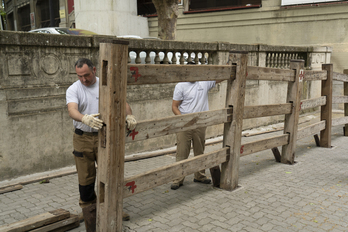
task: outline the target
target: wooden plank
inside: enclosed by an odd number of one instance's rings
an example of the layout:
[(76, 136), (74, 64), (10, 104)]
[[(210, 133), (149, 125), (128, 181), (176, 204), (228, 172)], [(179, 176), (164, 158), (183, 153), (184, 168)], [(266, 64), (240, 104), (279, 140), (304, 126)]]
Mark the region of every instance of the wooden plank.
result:
[(315, 134), (314, 136), (315, 142), (317, 147), (320, 147), (320, 140), (318, 134)]
[(301, 102), (301, 110), (309, 109), (324, 105), (326, 104), (326, 97), (324, 96), (316, 98), (313, 99), (303, 100)]
[(24, 187), (21, 185), (13, 185), (15, 186), (3, 187), (5, 188), (0, 188), (0, 194), (1, 194), (14, 191), (22, 189)]
[(324, 80), (328, 79), (327, 78), (326, 72), (324, 71), (320, 71), (304, 70), (304, 80), (307, 81)]
[(112, 43), (100, 43), (100, 52), (99, 63), (101, 67), (100, 71), (99, 102), (99, 106), (100, 118), (104, 121), (105, 125), (99, 133), (98, 162), (98, 174), (97, 213), (97, 231), (103, 231), (107, 232), (122, 231), (123, 193), (124, 169), (125, 143), (125, 131), (127, 75), (128, 53), (128, 46), (117, 40)]
[(323, 147), (331, 148), (331, 138), (332, 116), (332, 91), (333, 87), (332, 86), (333, 82), (332, 77), (333, 79), (333, 65), (331, 64), (323, 64), (321, 68), (327, 72), (327, 80), (323, 80), (322, 83), (321, 95), (326, 97), (326, 105), (321, 106), (321, 116), (320, 121), (324, 121), (325, 119), (326, 124), (325, 129), (320, 132), (320, 146)]
[(256, 141), (250, 142), (243, 144), (242, 144), (240, 153), (241, 153), (240, 157), (244, 156), (261, 151), (271, 149), (275, 147), (281, 146), (287, 144), (288, 144), (289, 135), (288, 134), (284, 134), (282, 135), (276, 136), (269, 138)]
[(343, 73), (333, 72), (333, 80), (337, 81), (348, 82), (348, 73), (345, 73), (345, 72), (342, 74)]
[(63, 232), (74, 228), (79, 227), (80, 223), (79, 219), (77, 215), (72, 215), (71, 213), (70, 218), (64, 219), (60, 221), (53, 223), (49, 225), (45, 226), (32, 230), (29, 231), (31, 232), (45, 232), (49, 231), (58, 232)]
[(226, 97), (226, 107), (233, 107), (233, 117), (232, 122), (224, 124), (223, 147), (230, 147), (230, 153), (228, 156), (228, 161), (221, 164), (221, 172), (220, 187), (225, 190), (232, 191), (238, 187), (239, 171), (240, 150), (241, 146), (241, 141), (243, 118), (244, 113), (245, 91), (247, 71), (247, 67), (248, 57), (247, 52), (243, 52), (237, 53), (230, 52), (229, 61), (237, 64), (236, 74), (236, 78), (228, 81)]
[(231, 78), (235, 78), (235, 66), (225, 65), (177, 65), (153, 64), (149, 65), (145, 64), (128, 64), (127, 71), (127, 85), (154, 84), (184, 82), (205, 81), (226, 80)]
[(337, 104), (348, 103), (348, 96), (332, 96), (332, 102), (333, 104)]
[(229, 148), (226, 147), (213, 152), (208, 153), (193, 157), (194, 158), (187, 159), (168, 165), (159, 168), (137, 175), (125, 179), (125, 182), (123, 190), (123, 195), (125, 198), (139, 193), (147, 190), (167, 183), (171, 181), (191, 174), (200, 170), (210, 168), (219, 165), (227, 160), (227, 155), (229, 152)]
[(332, 119), (332, 126), (344, 125), (348, 124), (348, 116), (346, 116), (344, 117), (336, 118)]
[(313, 135), (318, 133), (322, 130), (325, 129), (325, 121), (321, 121), (308, 126), (302, 128), (298, 130), (297, 135), (297, 140), (299, 140), (310, 135)]
[(295, 75), (294, 70), (284, 69), (268, 68), (264, 67), (248, 66), (247, 69), (247, 80), (263, 80), (282, 81), (294, 81)]
[(0, 231), (3, 232), (19, 232), (32, 230), (52, 223), (66, 219), (70, 217), (70, 212), (63, 209), (59, 209), (52, 211), (48, 212), (29, 218), (0, 227)]
[[(344, 82), (343, 85), (344, 96), (348, 96), (348, 82)], [(348, 116), (348, 103), (345, 103), (344, 106), (344, 116)], [(344, 136), (348, 136), (348, 123), (346, 124), (345, 125), (343, 129), (344, 131)], [(344, 69), (343, 72), (347, 77), (348, 75), (348, 69)]]
[(287, 114), (291, 113), (292, 108), (292, 104), (290, 103), (287, 103), (283, 104), (272, 104), (268, 105), (250, 106), (245, 106), (244, 108), (244, 112), (243, 119), (255, 118), (262, 117), (270, 116)]
[(293, 164), (294, 162), (295, 153), (296, 145), (297, 131), (299, 119), (300, 106), (301, 100), (303, 81), (304, 64), (304, 60), (290, 60), (290, 69), (295, 70), (296, 77), (294, 82), (289, 82), (288, 85), (287, 102), (292, 103), (293, 109), (291, 114), (285, 115), (284, 128), (284, 134), (289, 134), (289, 140), (288, 144), (282, 146), (282, 150), (281, 163), (289, 164)]
[(126, 143), (149, 139), (171, 134), (176, 133), (182, 131), (192, 130), (197, 128), (209, 126), (224, 123), (231, 121), (232, 108), (226, 108), (224, 109), (194, 113), (169, 117), (143, 121), (138, 122), (136, 129), (126, 135)]

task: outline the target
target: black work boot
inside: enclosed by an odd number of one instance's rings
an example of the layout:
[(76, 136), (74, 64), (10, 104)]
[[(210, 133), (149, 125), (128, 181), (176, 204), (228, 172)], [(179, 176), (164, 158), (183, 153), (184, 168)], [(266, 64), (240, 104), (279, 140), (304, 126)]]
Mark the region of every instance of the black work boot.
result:
[(82, 207), (83, 217), (85, 222), (86, 232), (96, 232), (96, 203), (92, 204), (83, 208)]

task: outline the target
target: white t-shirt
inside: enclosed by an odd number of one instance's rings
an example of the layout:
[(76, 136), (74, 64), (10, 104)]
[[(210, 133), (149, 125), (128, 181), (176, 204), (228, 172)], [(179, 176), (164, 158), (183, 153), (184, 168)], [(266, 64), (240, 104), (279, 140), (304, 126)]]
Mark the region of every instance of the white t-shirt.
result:
[(209, 111), (208, 98), (208, 91), (215, 86), (216, 81), (198, 81), (196, 82), (181, 82), (176, 85), (173, 96), (173, 100), (178, 101), (182, 101), (179, 106), (179, 110), (181, 114), (185, 114), (205, 111)]
[[(66, 94), (66, 104), (74, 102), (78, 104), (78, 111), (82, 114), (97, 114), (99, 111), (98, 107), (99, 101), (99, 79), (100, 78), (96, 77), (96, 82), (90, 86), (86, 86), (82, 84), (79, 80), (75, 82), (67, 89)], [(94, 129), (80, 122), (73, 120), (73, 124), (75, 128), (80, 129), (85, 132), (96, 132), (99, 131)]]

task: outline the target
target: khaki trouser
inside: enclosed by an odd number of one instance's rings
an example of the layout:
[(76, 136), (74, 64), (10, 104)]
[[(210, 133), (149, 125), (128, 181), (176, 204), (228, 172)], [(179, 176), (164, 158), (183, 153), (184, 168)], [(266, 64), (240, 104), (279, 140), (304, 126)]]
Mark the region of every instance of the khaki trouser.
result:
[(94, 190), (94, 186), (96, 178), (96, 168), (95, 163), (97, 162), (98, 152), (98, 138), (97, 134), (87, 133), (80, 135), (74, 133), (73, 137), (73, 141), (75, 162), (77, 170), (78, 176), (80, 199), (79, 203), (82, 208), (87, 206), (96, 202), (96, 195)]
[[(204, 127), (205, 128), (200, 128), (183, 132), (180, 132), (176, 134), (177, 140), (177, 147), (176, 160), (177, 162), (183, 160), (187, 159), (190, 153), (191, 143), (192, 140), (193, 146), (194, 157), (200, 155), (204, 153), (205, 145), (205, 136), (206, 128)], [(205, 169), (202, 170), (194, 174), (194, 178), (198, 180), (202, 180), (206, 179), (205, 173)], [(184, 180), (185, 177), (183, 177), (173, 181), (173, 183), (177, 183), (182, 184)]]

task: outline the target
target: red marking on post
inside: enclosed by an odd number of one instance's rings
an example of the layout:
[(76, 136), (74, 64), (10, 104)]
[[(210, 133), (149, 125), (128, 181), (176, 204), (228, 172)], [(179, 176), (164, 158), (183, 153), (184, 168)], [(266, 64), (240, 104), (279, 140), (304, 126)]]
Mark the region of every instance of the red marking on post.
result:
[(300, 104), (299, 110), (301, 110), (302, 106), (302, 101)]
[(240, 150), (240, 154), (242, 154), (244, 150), (242, 149), (244, 149), (244, 145), (242, 146), (241, 146)]
[(130, 70), (132, 74), (133, 75), (131, 76), (135, 78), (135, 82), (137, 82), (138, 78), (142, 76), (140, 75), (137, 67), (130, 67)]
[(248, 72), (246, 72), (246, 78), (248, 76)]
[(126, 184), (126, 187), (127, 185), (129, 192), (131, 190), (133, 194), (134, 192), (134, 191), (137, 186), (135, 185), (135, 181), (133, 181)]
[(299, 82), (302, 82), (304, 78), (304, 71), (302, 68), (299, 73)]
[(128, 135), (132, 136), (132, 140), (134, 140), (135, 136), (140, 132), (136, 132), (135, 129), (132, 131), (133, 132)]

